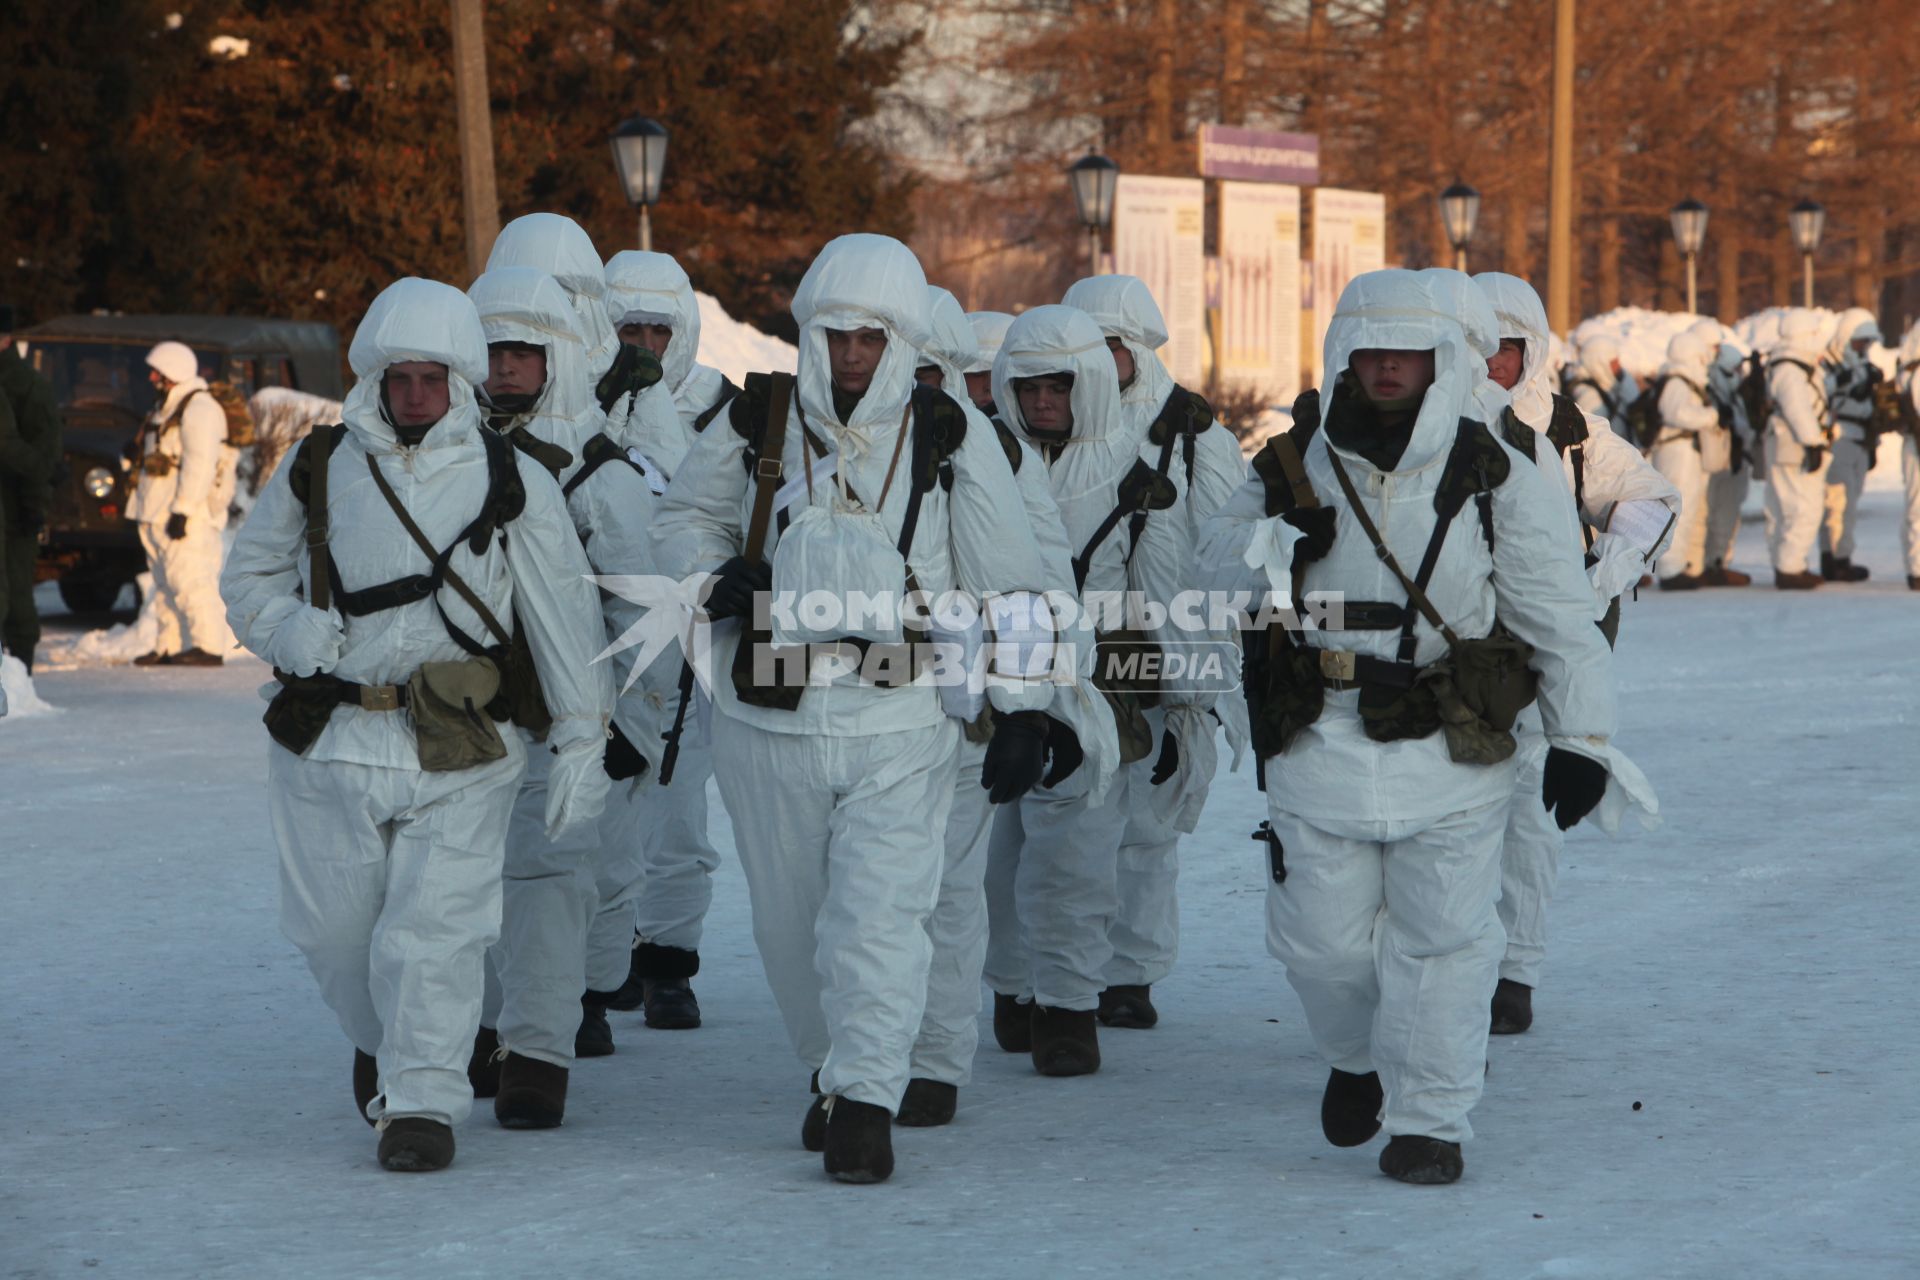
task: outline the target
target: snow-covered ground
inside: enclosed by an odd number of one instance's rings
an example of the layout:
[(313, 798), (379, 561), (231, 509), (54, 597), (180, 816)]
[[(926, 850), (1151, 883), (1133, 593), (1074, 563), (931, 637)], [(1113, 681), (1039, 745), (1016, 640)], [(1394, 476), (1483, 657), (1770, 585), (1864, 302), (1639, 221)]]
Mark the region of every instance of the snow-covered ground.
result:
[[(1920, 953), (1920, 596), (1906, 592), (1896, 556), (1895, 494), (1876, 484), (1861, 525), (1870, 584), (1795, 595), (1759, 589), (1644, 596), (1628, 608), (1619, 661), (1625, 745), (1662, 789), (1664, 827), (1615, 842), (1580, 829), (1567, 849), (1549, 974), (1530, 1035), (1497, 1039), (1461, 1185), (1407, 1188), (1376, 1172), (1378, 1146), (1336, 1151), (1318, 1133), (1319, 1066), (1280, 968), (1263, 951), (1264, 857), (1248, 837), (1264, 809), (1248, 775), (1223, 776), (1183, 860), (1184, 951), (1153, 1032), (1104, 1032), (1105, 1070), (1090, 1079), (1044, 1080), (984, 1039), (977, 1072), (951, 1128), (896, 1131), (897, 1176), (873, 1189), (832, 1184), (797, 1139), (809, 1094), (763, 983), (735, 861), (723, 862), (697, 983), (708, 1023), (696, 1033), (647, 1032), (636, 1015), (614, 1015), (619, 1053), (576, 1068), (566, 1127), (546, 1134), (501, 1131), (483, 1103), (460, 1132), (455, 1167), (431, 1178), (383, 1174), (350, 1099), (350, 1050), (276, 921), (275, 857), (266, 823), (260, 664), (245, 658), (217, 671), (99, 667), (45, 672), (38, 691), (63, 713), (0, 726), (0, 1028), (12, 1060), (0, 1144), (0, 1273), (9, 1276), (298, 1277), (575, 1275), (969, 1277), (1009, 1276), (1906, 1277), (1920, 1257), (1913, 958)], [(1746, 526), (1738, 563), (1761, 571), (1760, 528)], [(732, 845), (716, 798), (718, 844)]]

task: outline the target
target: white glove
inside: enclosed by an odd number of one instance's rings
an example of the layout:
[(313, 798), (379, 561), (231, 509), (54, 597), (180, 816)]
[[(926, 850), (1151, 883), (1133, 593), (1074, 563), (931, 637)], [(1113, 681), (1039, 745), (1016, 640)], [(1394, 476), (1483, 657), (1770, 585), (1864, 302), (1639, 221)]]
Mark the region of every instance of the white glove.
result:
[(303, 604), (274, 629), (266, 657), (275, 668), (297, 676), (308, 676), (329, 671), (339, 662), (344, 642), (344, 625), (339, 615)]
[(579, 722), (569, 731), (560, 725), (554, 726), (548, 748), (557, 755), (548, 776), (548, 799), (545, 817), (547, 839), (558, 840), (563, 832), (598, 819), (605, 807), (611, 784), (603, 765), (607, 739), (605, 730), (594, 722)]
[(1616, 533), (1600, 533), (1595, 538), (1592, 551), (1599, 559), (1588, 571), (1596, 601), (1595, 620), (1605, 615), (1612, 601), (1637, 582), (1648, 570), (1648, 562), (1642, 549), (1626, 537)]

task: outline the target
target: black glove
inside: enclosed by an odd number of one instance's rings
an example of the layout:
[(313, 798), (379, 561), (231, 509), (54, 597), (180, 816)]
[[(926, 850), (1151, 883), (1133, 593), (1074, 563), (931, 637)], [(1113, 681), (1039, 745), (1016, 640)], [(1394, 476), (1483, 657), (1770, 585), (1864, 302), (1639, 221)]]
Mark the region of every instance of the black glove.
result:
[(1150, 782), (1156, 786), (1161, 785), (1173, 777), (1177, 771), (1179, 762), (1179, 751), (1176, 737), (1171, 730), (1163, 730), (1161, 753), (1150, 774)]
[(1286, 512), (1282, 517), (1283, 521), (1300, 531), (1304, 536), (1295, 546), (1294, 554), (1309, 563), (1323, 558), (1331, 549), (1335, 534), (1336, 511), (1331, 506), (1299, 508)]
[(637, 345), (622, 343), (612, 364), (596, 386), (596, 398), (603, 411), (609, 411), (624, 395), (638, 393), (659, 382), (663, 375), (661, 363), (651, 350)]
[(1879, 434), (1869, 434), (1863, 447), (1867, 458), (1869, 472), (1877, 466), (1878, 449), (1880, 440)]
[(185, 514), (175, 513), (170, 515), (165, 528), (166, 535), (172, 540), (183, 540), (187, 534), (187, 518)]
[(1042, 782), (1048, 789), (1056, 786), (1074, 773), (1084, 761), (1084, 753), (1076, 733), (1064, 723), (1048, 716), (1046, 727), (1048, 753), (1051, 765)]
[(1810, 474), (1819, 471), (1824, 464), (1825, 458), (1825, 445), (1813, 445), (1805, 447), (1803, 457), (1803, 472)]
[(995, 730), (988, 743), (982, 767), (981, 783), (988, 791), (991, 804), (1002, 804), (1018, 799), (1040, 781), (1045, 763), (1049, 719), (1043, 713), (1030, 711), (995, 716)]
[(1609, 777), (1606, 767), (1598, 761), (1573, 751), (1554, 747), (1549, 749), (1545, 763), (1542, 795), (1546, 809), (1553, 814), (1560, 831), (1569, 830), (1591, 812), (1604, 795)]
[(610, 725), (610, 736), (603, 758), (603, 767), (609, 778), (616, 781), (625, 781), (643, 775), (649, 767), (648, 762), (625, 735), (618, 724)]
[(711, 619), (748, 616), (752, 610), (754, 593), (771, 589), (771, 565), (765, 561), (750, 562), (741, 556), (736, 556), (723, 564), (710, 581), (704, 606)]

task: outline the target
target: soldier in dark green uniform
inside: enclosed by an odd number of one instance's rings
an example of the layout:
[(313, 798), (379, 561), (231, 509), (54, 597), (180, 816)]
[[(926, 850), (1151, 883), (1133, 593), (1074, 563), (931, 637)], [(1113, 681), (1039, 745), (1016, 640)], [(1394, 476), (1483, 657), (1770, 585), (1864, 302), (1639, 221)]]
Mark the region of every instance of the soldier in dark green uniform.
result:
[(9, 409), (12, 426), (0, 438), (0, 524), (0, 561), (5, 567), (0, 573), (0, 644), (31, 669), (41, 631), (33, 599), (34, 573), (39, 531), (45, 522), (51, 499), (51, 479), (62, 455), (61, 424), (51, 385), (20, 356), (14, 345), (14, 312), (11, 306), (0, 303), (0, 397)]

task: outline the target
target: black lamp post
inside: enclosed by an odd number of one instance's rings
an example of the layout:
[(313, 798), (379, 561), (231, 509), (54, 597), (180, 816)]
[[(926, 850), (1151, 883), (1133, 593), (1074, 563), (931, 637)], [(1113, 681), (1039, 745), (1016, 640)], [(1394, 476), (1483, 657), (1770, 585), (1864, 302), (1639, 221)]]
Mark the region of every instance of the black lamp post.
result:
[(1792, 238), (1803, 257), (1803, 306), (1810, 308), (1814, 306), (1814, 256), (1820, 244), (1826, 215), (1823, 205), (1809, 198), (1799, 201), (1787, 215)]
[(1066, 169), (1081, 222), (1089, 231), (1091, 256), (1090, 275), (1099, 273), (1102, 231), (1111, 225), (1120, 167), (1108, 157), (1091, 152)]
[(638, 208), (640, 249), (651, 251), (650, 207), (659, 197), (668, 143), (668, 130), (658, 122), (649, 118), (633, 117), (619, 125), (610, 140), (618, 173), (630, 203)]
[(1454, 268), (1462, 272), (1467, 271), (1467, 249), (1475, 229), (1481, 199), (1480, 194), (1475, 188), (1457, 181), (1439, 194), (1439, 201), (1443, 226), (1454, 251)]
[(1676, 246), (1685, 260), (1687, 311), (1691, 314), (1697, 312), (1697, 256), (1703, 244), (1709, 215), (1707, 207), (1695, 199), (1689, 198), (1675, 205), (1670, 212), (1670, 219)]

